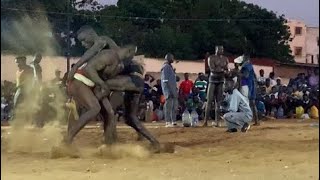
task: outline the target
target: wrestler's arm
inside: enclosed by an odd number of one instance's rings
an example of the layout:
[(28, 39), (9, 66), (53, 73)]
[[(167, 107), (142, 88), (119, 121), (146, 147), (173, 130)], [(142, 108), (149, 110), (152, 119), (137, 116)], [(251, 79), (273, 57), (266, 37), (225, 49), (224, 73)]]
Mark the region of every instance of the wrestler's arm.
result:
[(207, 60), (208, 61), (208, 65), (210, 69), (210, 71), (214, 70), (215, 68), (215, 66), (213, 62), (215, 60), (211, 57), (213, 56), (209, 56)]
[(101, 40), (97, 40), (92, 47), (88, 49), (80, 59), (72, 68), (68, 76), (69, 81), (71, 79), (72, 79), (77, 69), (78, 69), (85, 63), (86, 63), (102, 49), (103, 49), (105, 45), (105, 41)]

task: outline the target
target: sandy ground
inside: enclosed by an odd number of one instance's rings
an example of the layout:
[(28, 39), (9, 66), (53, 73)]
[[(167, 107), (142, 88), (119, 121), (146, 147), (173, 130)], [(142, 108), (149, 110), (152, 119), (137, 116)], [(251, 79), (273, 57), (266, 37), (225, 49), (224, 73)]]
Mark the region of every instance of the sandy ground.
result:
[[(120, 145), (113, 150), (114, 156), (100, 156), (98, 148), (101, 144), (102, 132), (99, 128), (87, 128), (81, 132), (75, 141), (75, 146), (80, 150), (80, 158), (73, 158), (67, 157), (55, 159), (50, 157), (50, 145), (37, 152), (37, 147), (42, 147), (46, 144), (35, 143), (41, 135), (53, 135), (52, 131), (46, 133), (39, 133), (34, 137), (24, 134), (22, 139), (15, 142), (20, 146), (13, 146), (11, 150), (3, 148), (1, 154), (1, 178), (5, 180), (96, 180), (104, 180), (108, 179), (115, 180), (127, 179), (134, 180), (196, 180), (220, 180), (224, 179), (231, 180), (235, 179), (240, 180), (276, 180), (280, 179), (297, 180), (319, 179), (319, 128), (310, 126), (311, 121), (297, 122), (297, 120), (288, 120), (284, 121), (269, 121), (258, 127), (252, 127), (248, 133), (227, 134), (223, 128), (164, 128), (162, 124), (150, 124), (146, 125), (155, 136), (163, 143), (175, 143), (175, 153), (149, 154), (145, 147), (147, 142), (137, 142), (135, 131), (120, 125), (118, 130)], [(2, 145), (9, 146), (10, 142), (6, 137), (14, 134), (11, 129), (2, 129)], [(27, 141), (34, 149), (22, 147)], [(47, 141), (55, 142), (48, 137)], [(24, 152), (18, 152), (24, 148)]]

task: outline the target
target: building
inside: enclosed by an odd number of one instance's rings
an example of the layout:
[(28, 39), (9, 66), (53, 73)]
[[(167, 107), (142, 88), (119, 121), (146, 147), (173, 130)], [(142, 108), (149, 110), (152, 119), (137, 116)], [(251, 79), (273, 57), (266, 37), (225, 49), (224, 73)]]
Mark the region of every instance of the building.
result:
[(288, 20), (287, 25), (288, 26), (291, 33), (291, 36), (292, 40), (289, 44), (296, 63), (301, 64), (299, 63), (306, 64), (319, 64), (319, 27), (307, 27), (303, 22), (295, 20)]
[(307, 27), (306, 33), (306, 63), (311, 64), (319, 64), (319, 27)]

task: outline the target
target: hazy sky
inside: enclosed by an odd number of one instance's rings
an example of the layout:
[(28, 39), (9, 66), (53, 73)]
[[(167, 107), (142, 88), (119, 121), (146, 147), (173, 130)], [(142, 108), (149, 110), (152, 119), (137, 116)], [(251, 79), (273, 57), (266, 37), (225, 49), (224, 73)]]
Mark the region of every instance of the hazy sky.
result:
[[(259, 5), (260, 6), (273, 11), (280, 15), (283, 14), (288, 18), (291, 19), (295, 19), (304, 21), (308, 26), (319, 26), (319, 0), (243, 0), (243, 1)], [(116, 4), (117, 0), (98, 0), (103, 4)]]

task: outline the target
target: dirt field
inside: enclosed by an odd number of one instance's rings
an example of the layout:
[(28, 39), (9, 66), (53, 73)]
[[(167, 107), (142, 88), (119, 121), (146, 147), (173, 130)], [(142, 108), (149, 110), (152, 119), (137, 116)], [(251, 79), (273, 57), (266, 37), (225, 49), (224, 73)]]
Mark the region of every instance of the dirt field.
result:
[[(5, 180), (104, 180), (119, 180), (123, 179), (138, 180), (211, 180), (233, 179), (240, 180), (276, 180), (280, 179), (297, 180), (319, 179), (319, 128), (309, 126), (313, 121), (298, 122), (297, 120), (266, 122), (259, 127), (252, 127), (248, 133), (242, 133), (226, 134), (224, 128), (164, 128), (162, 124), (147, 124), (147, 126), (162, 143), (175, 143), (175, 153), (149, 154), (145, 147), (148, 142), (137, 142), (135, 132), (121, 125), (118, 130), (119, 140), (122, 145), (109, 151), (109, 155), (100, 156), (98, 148), (101, 144), (102, 132), (99, 128), (87, 128), (81, 132), (75, 141), (75, 145), (80, 151), (80, 158), (73, 158), (67, 157), (55, 159), (50, 157), (50, 146), (37, 151), (37, 148), (46, 146), (44, 142), (35, 144), (41, 133), (34, 137), (24, 134), (22, 140), (15, 142), (21, 147), (10, 151), (2, 146), (1, 159), (1, 178)], [(7, 133), (12, 129), (2, 129), (2, 145), (8, 145), (9, 141), (6, 137), (15, 133)], [(21, 146), (27, 142), (33, 146), (26, 149)], [(44, 140), (52, 142), (49, 138)], [(24, 149), (24, 153), (18, 151)]]

